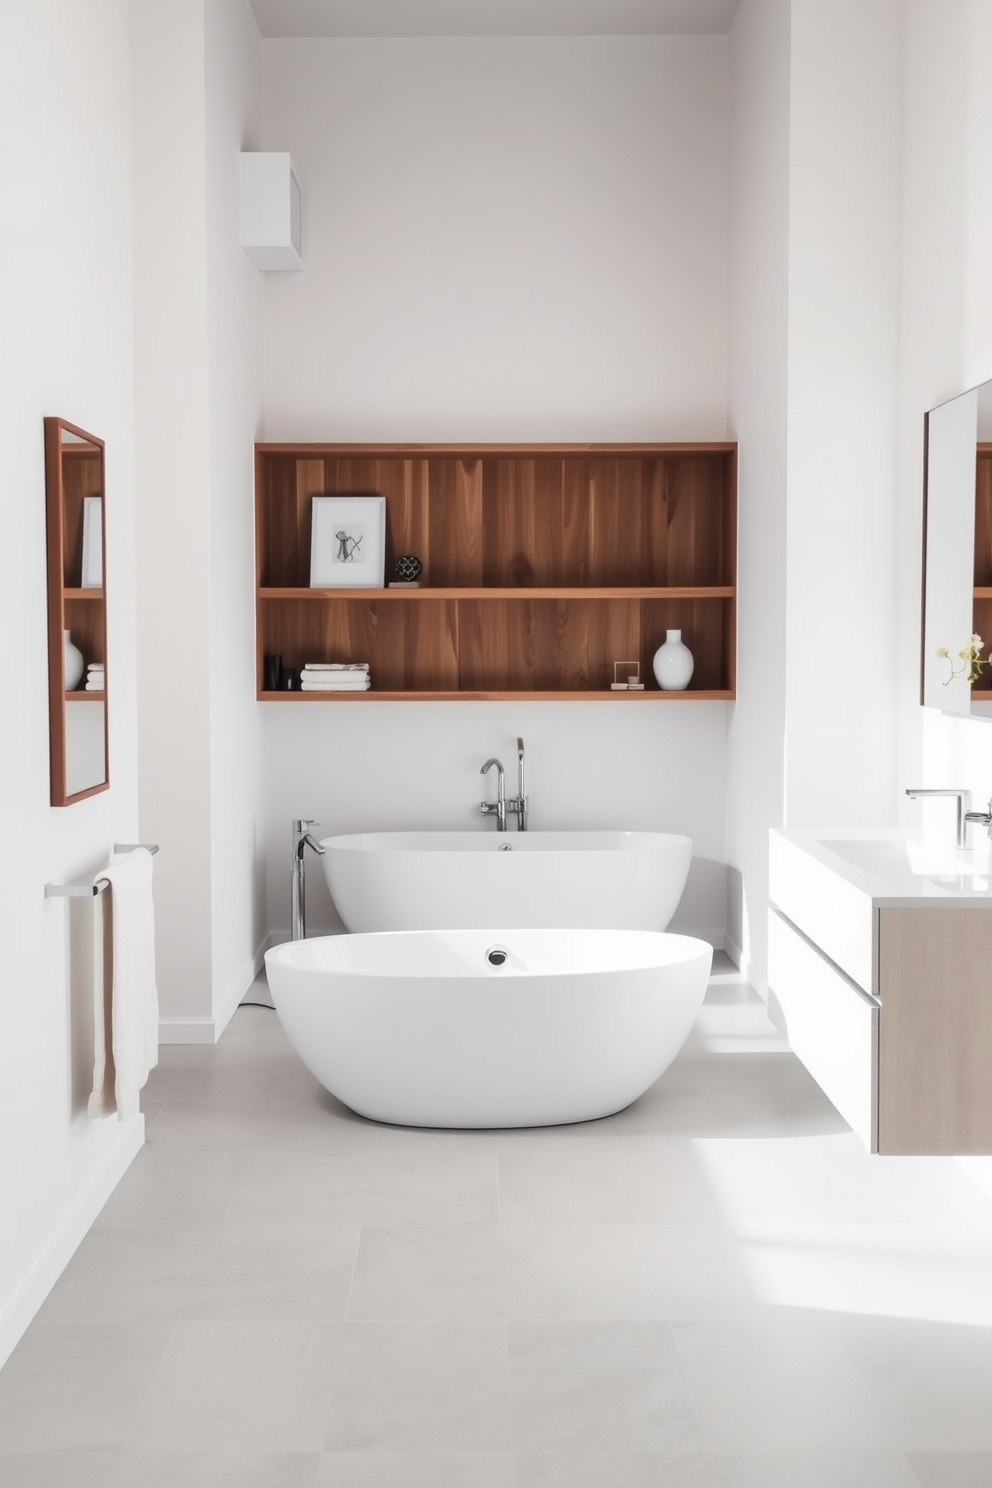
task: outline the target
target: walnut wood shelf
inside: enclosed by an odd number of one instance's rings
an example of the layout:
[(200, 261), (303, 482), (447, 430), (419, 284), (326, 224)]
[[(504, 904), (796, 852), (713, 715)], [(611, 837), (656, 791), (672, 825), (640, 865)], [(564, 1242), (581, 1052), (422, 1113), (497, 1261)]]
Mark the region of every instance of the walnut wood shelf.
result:
[[(256, 445), (256, 628), (258, 700), (279, 702), (491, 699), (630, 700), (733, 700), (736, 680), (736, 444), (625, 445)], [(311, 500), (324, 494), (377, 494), (386, 500), (386, 579), (400, 553), (415, 552), (425, 565), (421, 588), (309, 588)], [(361, 694), (262, 690), (264, 655), (281, 654), (284, 666), (298, 672), (307, 662), (368, 661), (373, 690)], [(669, 628), (679, 628), (695, 657), (693, 684), (685, 693), (663, 693), (654, 686), (650, 660)], [(638, 660), (645, 692), (611, 692), (614, 662)]]

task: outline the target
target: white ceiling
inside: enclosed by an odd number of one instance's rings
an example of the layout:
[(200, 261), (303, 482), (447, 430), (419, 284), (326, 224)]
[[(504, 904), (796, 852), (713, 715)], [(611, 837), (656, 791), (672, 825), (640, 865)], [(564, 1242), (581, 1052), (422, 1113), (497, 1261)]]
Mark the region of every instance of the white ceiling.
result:
[(264, 38), (431, 36), (694, 35), (726, 34), (741, 0), (249, 0)]

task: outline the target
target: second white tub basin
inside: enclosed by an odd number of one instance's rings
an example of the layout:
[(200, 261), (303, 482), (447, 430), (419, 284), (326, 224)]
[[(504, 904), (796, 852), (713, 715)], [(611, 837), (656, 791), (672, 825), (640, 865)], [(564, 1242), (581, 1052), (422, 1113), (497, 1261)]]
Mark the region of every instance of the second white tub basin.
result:
[(435, 831), (350, 834), (323, 839), (323, 867), (332, 898), (347, 929), (352, 932), (475, 928), (490, 925), (510, 925), (520, 928), (580, 928), (666, 930), (681, 897), (692, 857), (692, 842), (688, 836), (664, 833), (593, 830), (508, 832), (480, 831)]

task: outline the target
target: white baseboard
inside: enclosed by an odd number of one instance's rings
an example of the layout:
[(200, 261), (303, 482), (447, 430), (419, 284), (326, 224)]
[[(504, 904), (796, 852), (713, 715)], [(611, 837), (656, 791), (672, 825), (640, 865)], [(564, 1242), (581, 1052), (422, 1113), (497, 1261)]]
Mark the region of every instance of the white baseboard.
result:
[(159, 1021), (159, 1044), (216, 1044), (215, 1025), (213, 1017), (172, 1017), (162, 1016)]
[(232, 979), (213, 1016), (161, 1016), (159, 1022), (159, 1044), (216, 1044), (245, 994), (259, 973), (264, 963), (264, 953), (272, 938), (266, 935), (253, 955), (238, 974)]
[(745, 959), (743, 950), (734, 941), (728, 933), (725, 933), (723, 937), (723, 948), (738, 970), (745, 974)]
[(144, 1143), (145, 1121), (142, 1113), (119, 1125), (120, 1134), (117, 1142), (72, 1204), (29, 1272), (0, 1311), (0, 1368), (6, 1362), (50, 1292), (116, 1186)]

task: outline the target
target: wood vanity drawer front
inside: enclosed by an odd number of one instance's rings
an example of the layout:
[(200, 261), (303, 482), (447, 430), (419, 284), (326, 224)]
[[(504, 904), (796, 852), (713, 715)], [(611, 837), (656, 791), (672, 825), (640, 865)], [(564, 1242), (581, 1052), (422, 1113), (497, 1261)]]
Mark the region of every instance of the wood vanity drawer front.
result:
[(992, 1154), (992, 914), (987, 907), (934, 909), (888, 908), (879, 909), (879, 992), (881, 1000), (879, 1066), (879, 1152), (895, 1154)]
[(879, 1009), (876, 1004), (774, 909), (770, 909), (768, 955), (770, 1007), (776, 1022), (782, 1027), (790, 1046), (856, 1134), (872, 1152), (877, 1150), (875, 1111)]

